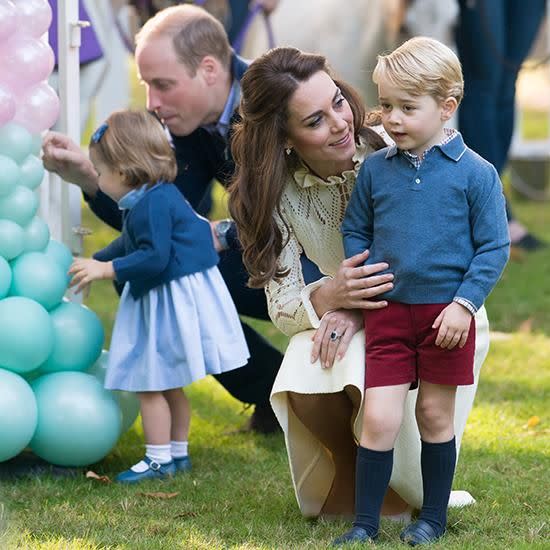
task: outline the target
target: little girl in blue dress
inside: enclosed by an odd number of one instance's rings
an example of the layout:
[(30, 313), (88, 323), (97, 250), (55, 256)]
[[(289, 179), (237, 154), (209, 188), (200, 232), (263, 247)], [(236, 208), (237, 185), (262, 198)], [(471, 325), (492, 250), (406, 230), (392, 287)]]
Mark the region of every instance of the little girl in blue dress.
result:
[(90, 157), (98, 174), (98, 188), (117, 202), (123, 213), (123, 228), (120, 236), (91, 259), (77, 258), (69, 271), (77, 293), (97, 279), (113, 279), (124, 286), (114, 326), (105, 385), (107, 389), (136, 392), (139, 396), (146, 449), (144, 459), (116, 477), (118, 482), (133, 483), (150, 478), (162, 478), (191, 468), (187, 447), (190, 419), (190, 404), (181, 388), (209, 374), (218, 374), (243, 366), (250, 357), (235, 307), (217, 267), (218, 259), (214, 246), (209, 222), (195, 213), (190, 205), (171, 182), (176, 176), (176, 161), (167, 137), (160, 123), (148, 112), (120, 111), (112, 114), (91, 137)]

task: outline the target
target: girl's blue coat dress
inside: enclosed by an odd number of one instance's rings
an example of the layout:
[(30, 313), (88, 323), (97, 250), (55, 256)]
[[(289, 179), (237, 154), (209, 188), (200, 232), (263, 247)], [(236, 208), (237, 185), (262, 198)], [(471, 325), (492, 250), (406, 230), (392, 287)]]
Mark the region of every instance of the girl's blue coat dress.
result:
[(218, 374), (246, 365), (249, 355), (237, 313), (225, 284), (216, 266), (218, 261), (208, 221), (197, 215), (172, 183), (160, 183), (150, 187), (145, 186), (126, 195), (118, 202), (124, 217), (122, 235), (93, 257), (99, 261), (112, 261), (117, 280), (125, 285), (114, 325), (105, 386), (109, 389), (137, 392), (166, 390), (185, 386), (209, 374)]

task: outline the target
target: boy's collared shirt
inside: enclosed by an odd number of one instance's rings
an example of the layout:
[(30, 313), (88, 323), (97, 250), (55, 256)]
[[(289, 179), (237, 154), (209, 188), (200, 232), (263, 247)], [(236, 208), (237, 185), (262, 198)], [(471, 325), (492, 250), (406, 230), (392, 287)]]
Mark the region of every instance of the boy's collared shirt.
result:
[(456, 137), (458, 133), (455, 129), (449, 128), (444, 128), (443, 130), (446, 136), (442, 142), (435, 145), (429, 149), (425, 151), (422, 155), (416, 155), (407, 150), (401, 150), (401, 153), (414, 165), (416, 169), (419, 169), (422, 162), (428, 153), (435, 147), (442, 147)]

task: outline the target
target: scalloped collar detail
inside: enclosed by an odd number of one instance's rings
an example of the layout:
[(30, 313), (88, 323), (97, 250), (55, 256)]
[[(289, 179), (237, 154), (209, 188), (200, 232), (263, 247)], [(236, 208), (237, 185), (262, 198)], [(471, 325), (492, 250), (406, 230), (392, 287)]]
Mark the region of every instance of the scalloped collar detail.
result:
[(362, 163), (366, 156), (368, 147), (363, 138), (360, 138), (360, 141), (356, 148), (356, 151), (352, 158), (354, 164), (354, 168), (349, 170), (344, 171), (341, 175), (335, 176), (329, 176), (326, 180), (312, 173), (308, 167), (302, 161), (299, 168), (294, 172), (293, 177), (295, 182), (299, 187), (304, 188), (310, 187), (316, 185), (328, 186), (347, 183), (356, 179), (358, 173)]

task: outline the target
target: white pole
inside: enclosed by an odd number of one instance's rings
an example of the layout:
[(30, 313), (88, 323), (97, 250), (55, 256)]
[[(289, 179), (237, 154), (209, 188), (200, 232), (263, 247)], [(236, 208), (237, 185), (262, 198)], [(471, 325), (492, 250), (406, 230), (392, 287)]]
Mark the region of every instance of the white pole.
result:
[[(89, 25), (89, 22), (79, 21), (78, 0), (58, 0), (58, 92), (60, 100), (60, 111), (58, 125), (59, 131), (69, 137), (76, 143), (80, 144), (80, 90), (79, 67), (79, 49), (81, 41), (81, 28)], [(67, 245), (73, 253), (78, 255), (82, 253), (82, 237), (79, 231), (81, 220), (81, 192), (77, 186), (63, 182), (57, 174), (47, 173), (41, 186), (41, 199), (40, 214), (47, 221), (52, 238), (60, 241)], [(74, 301), (81, 301), (81, 295), (68, 294), (69, 298)]]
[[(60, 114), (59, 123), (60, 131), (69, 137), (76, 143), (80, 144), (80, 92), (79, 69), (79, 49), (81, 41), (81, 27), (89, 25), (89, 22), (79, 22), (78, 5), (78, 0), (58, 0), (58, 46)], [(56, 178), (60, 201), (60, 239), (76, 253), (81, 253), (81, 239), (73, 233), (72, 228), (80, 225), (80, 190), (75, 186), (71, 185), (70, 187)], [(78, 195), (78, 211), (71, 207), (71, 196)]]

